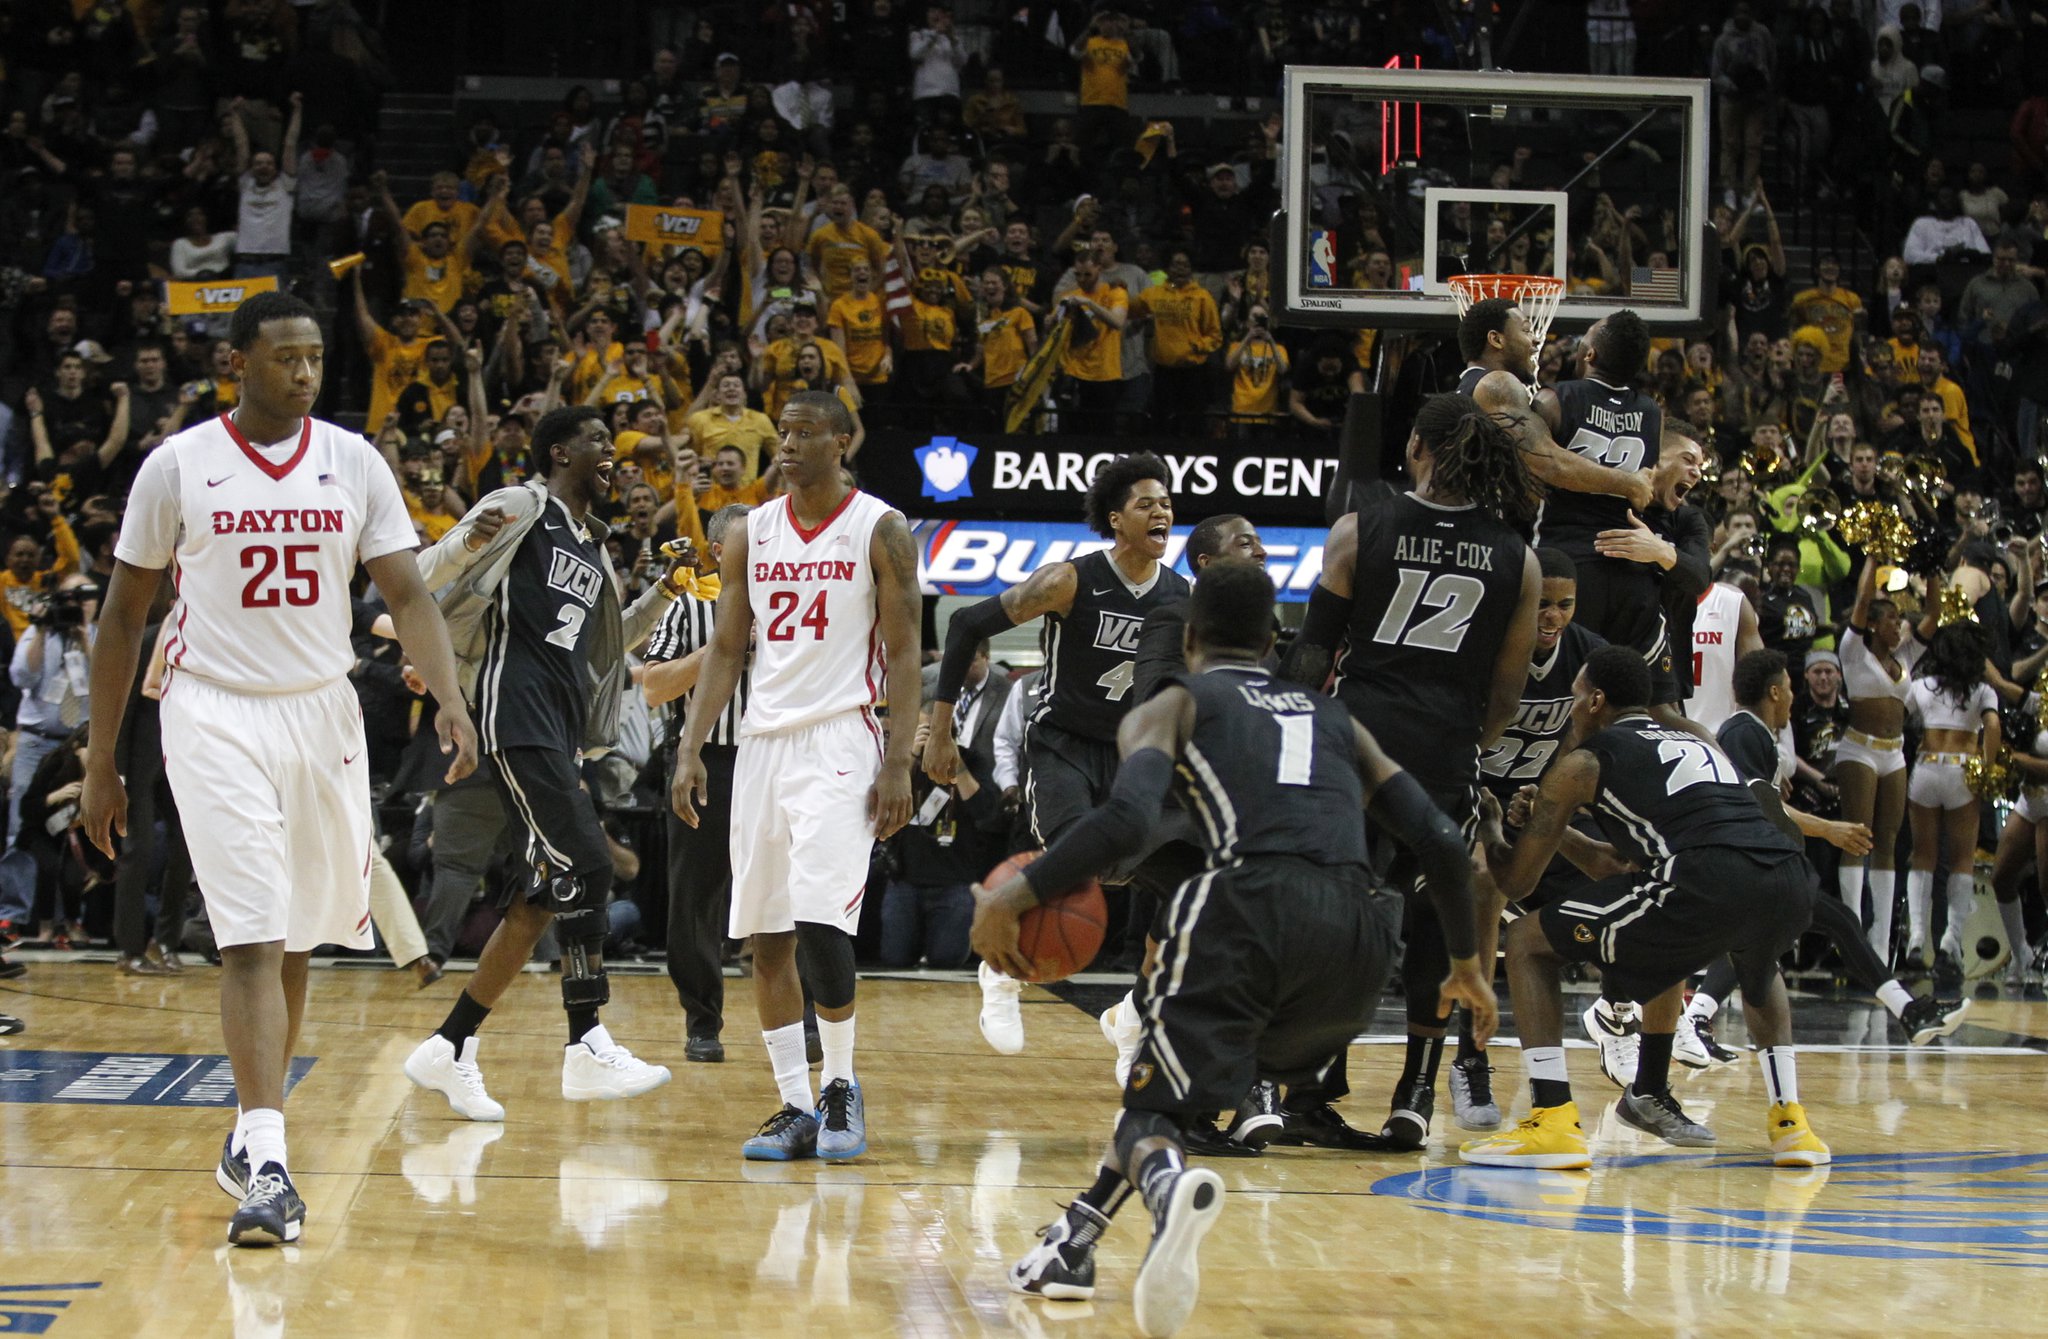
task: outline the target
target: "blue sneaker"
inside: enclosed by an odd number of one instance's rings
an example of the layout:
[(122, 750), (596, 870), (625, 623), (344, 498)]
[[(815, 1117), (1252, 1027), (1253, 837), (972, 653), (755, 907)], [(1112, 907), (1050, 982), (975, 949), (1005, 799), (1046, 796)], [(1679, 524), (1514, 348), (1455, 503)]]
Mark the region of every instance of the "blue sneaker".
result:
[(819, 1122), (814, 1114), (785, 1104), (760, 1127), (758, 1131), (743, 1144), (743, 1158), (750, 1160), (777, 1161), (792, 1161), (816, 1156), (819, 1134)]
[(237, 1152), (233, 1149), (233, 1133), (225, 1138), (221, 1159), (216, 1170), (216, 1182), (230, 1197), (240, 1201), (246, 1193), (251, 1174), (247, 1151)]
[(857, 1082), (839, 1078), (826, 1085), (821, 1092), (817, 1116), (820, 1127), (816, 1136), (816, 1155), (825, 1160), (848, 1160), (864, 1154), (867, 1148), (862, 1090)]

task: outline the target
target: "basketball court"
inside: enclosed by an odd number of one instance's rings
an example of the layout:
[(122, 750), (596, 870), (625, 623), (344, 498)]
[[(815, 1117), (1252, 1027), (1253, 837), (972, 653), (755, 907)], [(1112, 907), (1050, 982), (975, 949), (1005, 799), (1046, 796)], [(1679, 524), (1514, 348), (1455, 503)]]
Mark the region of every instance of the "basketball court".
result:
[[(1010, 1294), (1003, 1271), (1091, 1174), (1116, 1112), (1110, 1052), (1092, 1014), (1123, 989), (1109, 977), (1026, 991), (1027, 1052), (1007, 1059), (988, 1051), (973, 1022), (980, 995), (968, 979), (872, 978), (862, 984), (862, 1074), (869, 1096), (873, 1152), (848, 1166), (743, 1164), (738, 1148), (774, 1092), (752, 1031), (750, 982), (732, 981), (727, 1064), (683, 1065), (679, 1011), (664, 978), (620, 975), (607, 1022), (633, 1051), (677, 1071), (673, 1084), (629, 1103), (571, 1104), (559, 1098), (560, 1004), (547, 977), (520, 980), (485, 1032), (484, 1065), (509, 1114), (502, 1127), (459, 1121), (399, 1072), (405, 1053), (440, 1020), (464, 973), (420, 992), (407, 974), (352, 968), (316, 971), (290, 1111), (294, 1172), (310, 1206), (304, 1243), (267, 1251), (230, 1250), (213, 1168), (234, 1111), (220, 1062), (215, 971), (201, 967), (170, 981), (117, 977), (106, 964), (44, 962), (0, 989), (0, 1009), (25, 1017), (29, 1030), (0, 1044), (0, 1332), (64, 1336), (853, 1335), (1130, 1335), (1129, 1288), (1148, 1233), (1133, 1206), (1107, 1237), (1093, 1303), (1043, 1303)], [(1297, 1148), (1217, 1163), (1231, 1196), (1203, 1254), (1204, 1290), (1189, 1336), (1493, 1334), (1509, 1316), (1553, 1333), (1633, 1335), (1744, 1332), (1814, 1335), (2025, 1332), (2014, 1305), (2041, 1289), (2048, 1262), (2048, 1002), (1985, 998), (1955, 1038), (1907, 1049), (1873, 1004), (1798, 999), (1803, 1095), (1837, 1162), (1816, 1173), (1773, 1171), (1764, 1152), (1762, 1083), (1754, 1062), (1676, 1080), (1687, 1109), (1721, 1135), (1719, 1153), (1684, 1155), (1603, 1118), (1615, 1095), (1586, 1048), (1569, 1059), (1597, 1162), (1592, 1173), (1529, 1173), (1460, 1167), (1448, 1119), (1439, 1118), (1426, 1154), (1373, 1157)], [(1374, 1124), (1401, 1055), (1398, 1045), (1360, 1045), (1353, 1119)], [(1497, 1091), (1528, 1105), (1516, 1051), (1496, 1047)], [(1384, 1010), (1376, 1034), (1397, 1036), (1398, 1013)]]

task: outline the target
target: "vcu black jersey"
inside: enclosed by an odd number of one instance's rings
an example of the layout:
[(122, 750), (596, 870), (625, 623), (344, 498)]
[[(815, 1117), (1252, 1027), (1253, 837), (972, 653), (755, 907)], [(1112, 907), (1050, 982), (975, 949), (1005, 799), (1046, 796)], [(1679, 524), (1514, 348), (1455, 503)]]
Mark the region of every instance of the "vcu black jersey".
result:
[(514, 552), (486, 629), (486, 652), (478, 677), (478, 718), (481, 746), (487, 753), (514, 746), (541, 746), (576, 754), (583, 738), (590, 694), (588, 665), (591, 621), (604, 581), (602, 522), (589, 518), (590, 533), (576, 523), (560, 501), (551, 499)]
[(1337, 694), (1396, 761), (1434, 791), (1472, 785), (1495, 662), (1520, 600), (1528, 546), (1509, 526), (1474, 506), (1449, 508), (1404, 493), (1359, 511), (1352, 615), (1344, 654), (1338, 666)]
[(1263, 668), (1223, 666), (1200, 673), (1178, 673), (1167, 681), (1184, 687), (1196, 700), (1196, 719), (1180, 765), (1177, 791), (1197, 819), (1212, 867), (1256, 856), (1287, 856), (1331, 866), (1365, 864), (1363, 793), (1352, 721), (1342, 705), (1297, 685), (1274, 680)]
[(1802, 846), (1782, 832), (1764, 813), (1736, 766), (1720, 749), (1688, 731), (1666, 728), (1647, 716), (1631, 716), (1600, 731), (1582, 745), (1600, 761), (1599, 792), (1592, 811), (1603, 833), (1625, 858), (1656, 871), (1679, 855), (1715, 847), (1739, 851), (1763, 864), (1802, 854)]
[(1490, 373), (1490, 369), (1476, 365), (1467, 367), (1460, 376), (1455, 392), (1471, 397), (1481, 380)]
[(1113, 742), (1121, 718), (1136, 701), (1133, 695), (1140, 632), (1147, 614), (1156, 607), (1184, 599), (1192, 592), (1190, 583), (1162, 562), (1145, 593), (1135, 595), (1105, 550), (1075, 559), (1076, 589), (1069, 614), (1046, 614), (1042, 636), (1045, 670), (1041, 701), (1031, 719), (1086, 738)]
[(1591, 652), (1606, 643), (1603, 638), (1576, 624), (1569, 624), (1547, 656), (1532, 661), (1517, 714), (1493, 747), (1485, 751), (1480, 759), (1481, 783), (1505, 805), (1522, 786), (1537, 783), (1569, 733), (1574, 681)]
[[(1660, 449), (1663, 412), (1651, 396), (1630, 388), (1612, 386), (1593, 378), (1560, 383), (1555, 389), (1562, 417), (1555, 438), (1562, 447), (1601, 465), (1630, 473), (1654, 466)], [(1546, 498), (1538, 525), (1537, 544), (1561, 548), (1580, 561), (1595, 558), (1594, 539), (1601, 530), (1627, 528), (1628, 500), (1614, 496), (1552, 490)]]

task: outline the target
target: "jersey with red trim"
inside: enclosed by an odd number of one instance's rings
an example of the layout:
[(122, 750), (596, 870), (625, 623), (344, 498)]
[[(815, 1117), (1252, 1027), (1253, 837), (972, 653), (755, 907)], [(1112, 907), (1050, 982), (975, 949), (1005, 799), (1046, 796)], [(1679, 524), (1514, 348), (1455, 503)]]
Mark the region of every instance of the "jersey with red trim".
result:
[(1692, 689), (1685, 707), (1686, 715), (1710, 732), (1716, 732), (1737, 709), (1733, 695), (1733, 677), (1740, 626), (1740, 613), (1745, 597), (1738, 587), (1715, 581), (1700, 595), (1693, 626)]
[(876, 525), (893, 510), (875, 496), (855, 489), (814, 531), (801, 528), (787, 495), (757, 508), (748, 515), (748, 594), (755, 622), (751, 696), (740, 728), (741, 737), (793, 730), (854, 710), (867, 712), (884, 699), (885, 657), (879, 630), (876, 583), (870, 544)]
[(134, 567), (160, 571), (176, 560), (179, 596), (165, 648), (168, 666), (235, 691), (258, 693), (305, 692), (345, 677), (352, 669), (350, 584), (358, 563), (416, 547), (417, 535), (388, 465), (365, 438), (309, 417), (285, 442), (259, 446), (249, 443), (226, 414), (169, 438), (145, 459), (131, 494), (115, 556)]

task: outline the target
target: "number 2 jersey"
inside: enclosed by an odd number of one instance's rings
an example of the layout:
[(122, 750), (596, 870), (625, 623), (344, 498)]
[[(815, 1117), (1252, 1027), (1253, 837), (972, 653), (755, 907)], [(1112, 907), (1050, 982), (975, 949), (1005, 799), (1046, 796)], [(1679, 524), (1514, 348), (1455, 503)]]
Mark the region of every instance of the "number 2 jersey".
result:
[(487, 754), (514, 747), (540, 747), (576, 755), (584, 737), (590, 698), (589, 645), (602, 584), (608, 579), (603, 549), (604, 523), (593, 515), (579, 523), (560, 500), (550, 497), (514, 552), (485, 624), (485, 653), (477, 675), (477, 720), (481, 747)]
[[(1651, 395), (1588, 378), (1561, 383), (1555, 388), (1561, 416), (1556, 439), (1561, 446), (1597, 464), (1629, 473), (1655, 466), (1660, 449), (1663, 413)], [(1596, 558), (1594, 539), (1603, 530), (1628, 528), (1629, 502), (1620, 497), (1552, 489), (1546, 497), (1538, 523), (1536, 541), (1539, 546), (1560, 548), (1582, 563)]]
[[(850, 712), (861, 712), (880, 745), (881, 734), (872, 709), (885, 700), (886, 657), (879, 630), (876, 579), (870, 547), (877, 525), (894, 510), (879, 498), (855, 489), (815, 528), (806, 530), (797, 519), (789, 495), (767, 502), (747, 515), (748, 596), (754, 620), (751, 695), (739, 729), (741, 738), (798, 729)], [(903, 704), (907, 716), (915, 716), (917, 702)]]
[(157, 570), (179, 564), (179, 595), (165, 649), (170, 666), (236, 692), (272, 694), (311, 691), (345, 677), (352, 669), (350, 584), (358, 564), (416, 547), (417, 537), (391, 470), (364, 437), (307, 417), (294, 438), (261, 447), (249, 442), (226, 414), (175, 434), (144, 460), (130, 496), (115, 556), (138, 568)]
[(1522, 786), (1537, 783), (1570, 731), (1574, 681), (1592, 651), (1607, 643), (1596, 634), (1577, 624), (1568, 624), (1547, 656), (1533, 658), (1517, 714), (1494, 745), (1480, 758), (1481, 782), (1505, 806)]
[(1151, 610), (1188, 598), (1192, 585), (1162, 561), (1149, 585), (1134, 591), (1107, 552), (1098, 550), (1074, 559), (1076, 588), (1069, 613), (1045, 615), (1042, 638), (1046, 669), (1039, 704), (1031, 720), (1086, 738), (1113, 743), (1122, 717), (1132, 707), (1139, 633)]
[(1447, 507), (1404, 493), (1359, 510), (1352, 613), (1345, 652), (1338, 665), (1337, 695), (1393, 759), (1435, 793), (1473, 785), (1495, 663), (1520, 601), (1527, 546), (1513, 529), (1475, 506)]
[(1627, 859), (1666, 878), (1668, 863), (1689, 851), (1712, 847), (1737, 849), (1766, 866), (1802, 854), (1802, 847), (1767, 818), (1733, 762), (1716, 746), (1687, 731), (1665, 727), (1648, 716), (1630, 716), (1598, 732), (1580, 745), (1600, 762), (1599, 790), (1591, 810), (1604, 836)]

